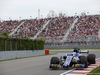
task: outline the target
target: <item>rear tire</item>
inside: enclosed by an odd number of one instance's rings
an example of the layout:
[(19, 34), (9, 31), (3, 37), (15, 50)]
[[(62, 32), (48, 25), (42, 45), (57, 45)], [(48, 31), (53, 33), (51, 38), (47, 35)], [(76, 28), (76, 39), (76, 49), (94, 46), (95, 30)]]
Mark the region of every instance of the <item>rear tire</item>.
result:
[(88, 66), (88, 64), (87, 57), (83, 56), (81, 57), (80, 58), (80, 62), (81, 64), (85, 64), (85, 68), (89, 67)]
[(89, 54), (88, 56), (88, 60), (89, 64), (95, 64), (96, 63), (95, 58), (96, 58), (95, 54)]

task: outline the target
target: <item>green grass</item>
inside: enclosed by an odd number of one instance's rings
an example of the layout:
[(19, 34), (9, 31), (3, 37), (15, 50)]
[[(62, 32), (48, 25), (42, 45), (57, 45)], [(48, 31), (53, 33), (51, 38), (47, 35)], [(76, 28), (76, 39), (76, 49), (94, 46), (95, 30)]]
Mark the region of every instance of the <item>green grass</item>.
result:
[[(44, 54), (45, 55), (34, 56), (24, 57), (11, 59), (4, 60), (0, 60), (0, 62), (8, 61), (20, 59), (30, 58), (35, 57), (46, 56), (48, 56)], [(57, 54), (58, 53), (52, 53), (48, 55), (53, 55)]]
[[(88, 74), (87, 75), (100, 75), (99, 72), (100, 74), (100, 66), (98, 67), (93, 70)], [(98, 74), (96, 74), (96, 73), (97, 73)]]

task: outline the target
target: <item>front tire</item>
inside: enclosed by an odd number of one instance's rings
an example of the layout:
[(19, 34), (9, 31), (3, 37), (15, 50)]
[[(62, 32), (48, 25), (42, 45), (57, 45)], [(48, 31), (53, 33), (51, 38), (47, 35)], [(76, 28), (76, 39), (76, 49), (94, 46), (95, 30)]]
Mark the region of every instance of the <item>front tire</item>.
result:
[[(50, 62), (50, 67), (50, 68), (54, 69), (58, 69), (58, 66), (56, 65), (59, 65), (59, 58), (57, 57), (52, 57)], [(53, 66), (51, 66), (51, 65), (55, 65)]]
[(89, 54), (88, 56), (88, 60), (89, 64), (95, 64), (96, 63), (95, 58), (96, 58), (95, 54)]

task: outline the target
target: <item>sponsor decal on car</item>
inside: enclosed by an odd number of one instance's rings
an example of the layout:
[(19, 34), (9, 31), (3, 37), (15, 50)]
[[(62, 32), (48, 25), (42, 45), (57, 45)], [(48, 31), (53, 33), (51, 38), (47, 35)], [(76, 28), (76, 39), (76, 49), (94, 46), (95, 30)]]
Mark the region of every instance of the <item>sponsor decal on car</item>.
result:
[(67, 58), (64, 64), (64, 66), (68, 66), (70, 63), (73, 56), (67, 56)]

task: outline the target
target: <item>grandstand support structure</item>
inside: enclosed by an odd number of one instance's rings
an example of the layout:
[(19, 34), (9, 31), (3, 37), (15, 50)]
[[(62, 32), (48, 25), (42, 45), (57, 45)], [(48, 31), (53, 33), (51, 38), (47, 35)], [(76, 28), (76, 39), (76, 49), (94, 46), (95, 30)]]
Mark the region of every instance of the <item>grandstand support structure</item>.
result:
[(100, 30), (99, 28), (98, 34), (98, 38), (100, 38)]
[(22, 25), (24, 25), (22, 24), (26, 21), (22, 21), (24, 22), (20, 22), (22, 23), (18, 25), (14, 30), (15, 31), (13, 31), (8, 35), (11, 36), (17, 31), (17, 29)]
[(66, 33), (61, 41), (62, 42), (66, 41), (66, 38), (69, 34), (70, 31), (72, 31), (70, 30), (74, 28), (75, 24), (78, 20), (78, 18), (75, 18), (74, 22), (72, 24), (69, 29), (68, 29)]
[(29, 39), (36, 39), (38, 35), (42, 32), (42, 30), (46, 29), (45, 28), (51, 20), (48, 20), (43, 26), (40, 31), (38, 31), (36, 35), (32, 38), (32, 37)]

